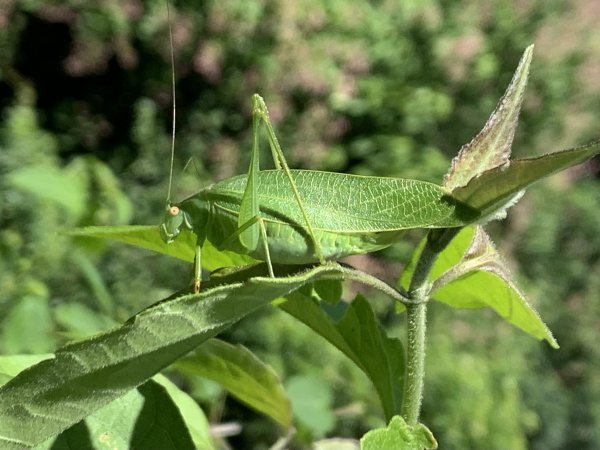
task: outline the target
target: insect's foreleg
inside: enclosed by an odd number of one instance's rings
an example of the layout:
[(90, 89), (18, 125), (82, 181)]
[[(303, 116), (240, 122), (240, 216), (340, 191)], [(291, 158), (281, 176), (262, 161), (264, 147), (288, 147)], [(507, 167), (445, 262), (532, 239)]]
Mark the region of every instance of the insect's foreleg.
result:
[(200, 293), (201, 279), (201, 245), (197, 244), (195, 251), (194, 274), (194, 293)]
[(260, 230), (260, 234), (262, 238), (266, 262), (268, 267), (269, 276), (274, 277), (274, 275), (267, 238), (266, 229), (264, 221), (260, 216), (256, 215), (242, 224), (217, 247), (220, 249), (226, 248), (231, 244), (248, 229), (254, 225), (258, 225)]
[(274, 162), (277, 168), (284, 171), (289, 181), (296, 201), (299, 207), (306, 225), (307, 231), (313, 245), (315, 255), (319, 260), (321, 264), (325, 263), (321, 246), (316, 237), (302, 200), (286, 160), (284, 156), (270, 120), (268, 110), (264, 101), (258, 94), (254, 94), (253, 99), (253, 115), (259, 117), (264, 123), (267, 130), (271, 152), (273, 156)]

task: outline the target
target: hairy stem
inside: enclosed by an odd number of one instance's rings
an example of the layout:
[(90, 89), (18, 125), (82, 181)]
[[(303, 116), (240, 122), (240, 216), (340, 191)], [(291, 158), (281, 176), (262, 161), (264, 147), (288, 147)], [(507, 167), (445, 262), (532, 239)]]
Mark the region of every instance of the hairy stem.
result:
[(453, 229), (434, 230), (429, 232), (426, 243), (420, 255), (411, 280), (408, 295), (413, 302), (406, 304), (407, 314), (407, 352), (403, 402), (402, 407), (402, 414), (408, 425), (416, 425), (419, 420), (423, 394), (425, 367), (426, 341), (426, 320), (427, 304), (430, 293), (430, 284), (427, 278), (438, 255), (458, 232), (459, 228)]

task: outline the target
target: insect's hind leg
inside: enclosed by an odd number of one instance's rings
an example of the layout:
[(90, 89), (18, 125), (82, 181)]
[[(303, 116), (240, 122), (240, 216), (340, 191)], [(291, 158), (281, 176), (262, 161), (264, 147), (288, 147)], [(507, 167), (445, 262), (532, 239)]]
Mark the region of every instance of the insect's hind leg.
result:
[(253, 103), (253, 115), (258, 117), (264, 124), (267, 130), (270, 148), (276, 168), (279, 170), (283, 170), (290, 184), (296, 201), (306, 224), (306, 230), (313, 245), (315, 255), (319, 260), (321, 264), (325, 264), (325, 260), (320, 242), (316, 238), (312, 225), (309, 219), (302, 199), (297, 189), (297, 187), (282, 151), (269, 117), (268, 110), (264, 101), (258, 94), (254, 94), (252, 99)]

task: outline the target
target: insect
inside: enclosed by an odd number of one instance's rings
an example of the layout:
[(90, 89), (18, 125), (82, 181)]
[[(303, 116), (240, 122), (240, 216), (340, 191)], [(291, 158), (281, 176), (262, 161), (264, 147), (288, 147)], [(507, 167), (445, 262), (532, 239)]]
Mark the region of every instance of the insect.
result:
[[(248, 174), (224, 180), (206, 188), (179, 203), (167, 202), (166, 211), (160, 229), (163, 241), (171, 243), (183, 229), (190, 229), (197, 237), (194, 276), (194, 288), (197, 293), (200, 289), (202, 244), (208, 240), (219, 249), (230, 250), (266, 262), (270, 276), (274, 277), (273, 264), (295, 264), (318, 263), (382, 249), (397, 241), (402, 231), (409, 228), (455, 227), (463, 224), (456, 214), (460, 205), (449, 198), (444, 202), (440, 200), (446, 196), (440, 186), (422, 181), (379, 177), (370, 177), (310, 170), (291, 170), (288, 166), (271, 123), (265, 101), (257, 93), (252, 97), (253, 109), (253, 146)], [(265, 126), (276, 169), (261, 171), (259, 167), (260, 124)], [(435, 203), (445, 206), (430, 208)]]

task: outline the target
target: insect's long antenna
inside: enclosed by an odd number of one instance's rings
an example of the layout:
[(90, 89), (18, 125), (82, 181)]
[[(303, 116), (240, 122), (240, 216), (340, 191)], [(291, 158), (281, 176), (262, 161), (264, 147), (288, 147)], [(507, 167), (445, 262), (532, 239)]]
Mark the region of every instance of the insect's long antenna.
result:
[(174, 51), (173, 38), (169, 1), (170, 0), (166, 0), (167, 10), (167, 15), (169, 35), (170, 53), (171, 60), (172, 78), (171, 82), (172, 86), (172, 125), (171, 148), (171, 152), (169, 176), (167, 199), (167, 203), (171, 203), (171, 194), (174, 163), (175, 144), (176, 122), (176, 99), (175, 76)]

